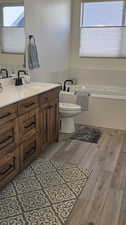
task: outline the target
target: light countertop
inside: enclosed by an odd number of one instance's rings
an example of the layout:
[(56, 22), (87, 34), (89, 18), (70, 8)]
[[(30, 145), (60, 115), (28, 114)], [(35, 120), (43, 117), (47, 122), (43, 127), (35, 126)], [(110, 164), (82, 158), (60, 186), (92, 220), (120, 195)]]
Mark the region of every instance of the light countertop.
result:
[(1, 108), (8, 105), (15, 103), (22, 100), (45, 92), (55, 88), (60, 87), (60, 85), (59, 84), (47, 83), (31, 83), (20, 86), (5, 86), (0, 94), (0, 108)]

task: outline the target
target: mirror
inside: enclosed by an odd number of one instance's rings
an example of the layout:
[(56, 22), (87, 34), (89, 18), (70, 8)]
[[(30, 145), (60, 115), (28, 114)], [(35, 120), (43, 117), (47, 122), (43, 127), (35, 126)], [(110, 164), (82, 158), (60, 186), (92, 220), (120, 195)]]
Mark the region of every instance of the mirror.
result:
[[(24, 9), (24, 2), (21, 0), (0, 0), (0, 77), (1, 79), (6, 78), (9, 76), (13, 76), (16, 72), (19, 69), (23, 69), (24, 65), (25, 42), (25, 35), (24, 28), (25, 24)], [(6, 74), (8, 73), (9, 75)]]

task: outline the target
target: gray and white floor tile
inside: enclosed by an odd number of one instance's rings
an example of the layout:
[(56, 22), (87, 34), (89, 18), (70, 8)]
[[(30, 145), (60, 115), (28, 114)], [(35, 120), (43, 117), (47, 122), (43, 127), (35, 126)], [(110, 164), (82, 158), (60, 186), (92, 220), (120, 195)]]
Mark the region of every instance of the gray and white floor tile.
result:
[(42, 190), (40, 191), (36, 191), (29, 193), (22, 194), (18, 196), (18, 197), (23, 209), (25, 212), (30, 211), (36, 209), (42, 208), (45, 207), (50, 206), (50, 203)]

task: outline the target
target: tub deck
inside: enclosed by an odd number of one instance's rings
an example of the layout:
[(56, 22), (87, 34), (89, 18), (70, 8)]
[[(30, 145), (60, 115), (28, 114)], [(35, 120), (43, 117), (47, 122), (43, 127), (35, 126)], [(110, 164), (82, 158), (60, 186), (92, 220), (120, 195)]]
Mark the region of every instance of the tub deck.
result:
[(113, 99), (122, 100), (126, 100), (126, 89), (122, 88), (118, 89), (120, 88), (106, 88), (102, 87), (104, 88), (100, 87), (92, 88), (91, 87), (89, 88), (84, 89), (90, 93), (92, 97), (100, 98)]

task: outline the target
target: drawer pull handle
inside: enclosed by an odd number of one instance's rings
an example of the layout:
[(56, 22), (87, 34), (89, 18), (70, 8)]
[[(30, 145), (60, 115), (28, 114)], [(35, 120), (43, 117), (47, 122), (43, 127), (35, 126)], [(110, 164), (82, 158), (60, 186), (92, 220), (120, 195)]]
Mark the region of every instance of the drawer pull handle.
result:
[(35, 125), (35, 122), (33, 122), (28, 125), (23, 127), (26, 129), (27, 129)]
[(5, 115), (0, 115), (0, 119), (6, 118), (7, 117), (13, 113), (9, 112), (7, 113), (3, 114)]
[(6, 143), (10, 138), (11, 140), (12, 136), (7, 136), (4, 140), (0, 141), (0, 145)]
[(0, 175), (2, 175), (6, 174), (9, 170), (13, 168), (13, 165), (9, 165), (7, 169), (4, 170), (3, 168), (3, 171), (0, 171)]
[(36, 102), (32, 102), (32, 103), (24, 105), (25, 108), (28, 108), (36, 104), (34, 103)]

